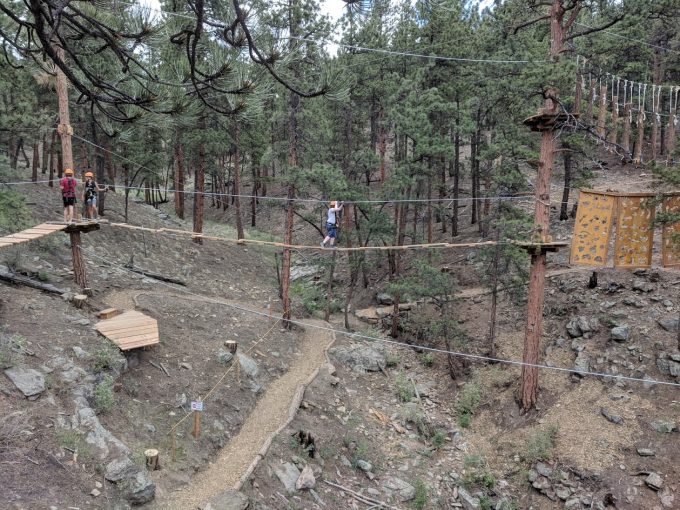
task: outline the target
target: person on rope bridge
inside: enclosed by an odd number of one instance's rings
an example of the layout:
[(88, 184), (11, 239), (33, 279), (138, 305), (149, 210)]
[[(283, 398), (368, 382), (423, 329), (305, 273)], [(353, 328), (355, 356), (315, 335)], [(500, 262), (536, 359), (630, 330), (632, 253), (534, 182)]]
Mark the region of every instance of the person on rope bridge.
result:
[(97, 196), (100, 191), (106, 191), (107, 187), (101, 187), (94, 179), (94, 175), (90, 170), (84, 174), (86, 179), (83, 197), (86, 209), (85, 214), (88, 219), (97, 219)]
[(72, 223), (74, 220), (74, 212), (76, 200), (76, 194), (77, 182), (75, 178), (73, 177), (74, 173), (72, 169), (68, 168), (64, 170), (64, 176), (60, 181), (60, 185), (64, 209), (64, 223)]
[(337, 236), (338, 218), (338, 214), (343, 208), (345, 203), (331, 200), (327, 215), (327, 222), (326, 226), (327, 234), (323, 241), (319, 244), (322, 248), (326, 248), (327, 243), (330, 243), (330, 248), (336, 248), (335, 244)]

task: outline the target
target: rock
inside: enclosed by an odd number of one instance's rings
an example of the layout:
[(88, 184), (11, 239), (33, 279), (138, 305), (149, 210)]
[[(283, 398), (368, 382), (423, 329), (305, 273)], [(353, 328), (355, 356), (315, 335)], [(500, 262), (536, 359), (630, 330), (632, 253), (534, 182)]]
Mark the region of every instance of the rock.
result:
[(199, 510), (245, 510), (249, 508), (250, 502), (248, 497), (244, 494), (240, 492), (231, 490), (227, 490), (219, 493), (208, 501), (199, 505)]
[(155, 485), (149, 477), (146, 471), (139, 468), (127, 457), (121, 457), (110, 462), (106, 467), (104, 476), (107, 480), (117, 484), (123, 495), (132, 505), (141, 505), (149, 502), (155, 498)]
[(587, 319), (583, 316), (578, 316), (570, 319), (566, 326), (567, 331), (571, 338), (578, 338), (582, 336), (586, 333), (591, 331), (590, 325)]
[(390, 295), (386, 293), (378, 293), (376, 296), (376, 301), (381, 305), (393, 305), (394, 303), (394, 298)]
[(657, 491), (661, 489), (663, 485), (663, 480), (660, 475), (652, 471), (645, 479), (645, 483), (652, 489)]
[(678, 430), (676, 423), (672, 421), (662, 420), (655, 420), (650, 423), (653, 429), (660, 433), (668, 433), (677, 432)]
[(238, 359), (241, 369), (248, 377), (255, 378), (259, 373), (259, 368), (255, 360), (244, 354), (238, 353), (237, 355)]
[[(574, 363), (574, 369), (578, 372), (590, 372), (589, 356), (583, 351), (578, 353)], [(578, 376), (583, 376), (580, 374), (575, 374)]]
[(45, 390), (45, 383), (44, 376), (38, 371), (21, 365), (4, 370), (4, 373), (21, 392), (28, 398), (35, 398)]
[(352, 344), (348, 346), (341, 346), (332, 348), (329, 352), (335, 356), (339, 361), (358, 372), (373, 371), (380, 371), (382, 367), (386, 367), (386, 361), (384, 353), (377, 348), (364, 344)]
[[(89, 405), (86, 398), (82, 394), (73, 399), (76, 406), (76, 411), (71, 420), (71, 427), (85, 432), (85, 442), (95, 447), (100, 460), (104, 460), (111, 455), (121, 457), (129, 455), (129, 449), (106, 429), (101, 424), (93, 409)], [(91, 386), (90, 389), (82, 392), (83, 393), (91, 391)]]
[(77, 358), (81, 358), (80, 359), (84, 358), (88, 356), (88, 354), (85, 350), (78, 346), (73, 346), (72, 349)]
[(217, 358), (218, 362), (224, 364), (231, 362), (234, 357), (232, 353), (223, 349), (218, 350)]
[(274, 468), (274, 472), (286, 489), (287, 492), (293, 494), (296, 490), (296, 484), (301, 472), (292, 462), (287, 462)]
[(572, 492), (572, 490), (568, 487), (566, 487), (561, 485), (555, 488), (555, 493), (558, 498), (565, 501), (571, 496)]
[(102, 493), (96, 488), (95, 488), (90, 493), (93, 497), (97, 497)]
[(611, 339), (618, 342), (625, 342), (629, 340), (631, 332), (630, 330), (630, 326), (626, 325), (621, 325), (611, 329)]
[(319, 273), (323, 271), (322, 268), (314, 266), (293, 266), (290, 271), (290, 280), (295, 281), (302, 278), (309, 278), (313, 277)]
[(621, 416), (610, 413), (608, 410), (604, 408), (600, 408), (600, 412), (602, 416), (603, 416), (610, 422), (617, 425), (623, 425), (623, 420)]
[(645, 280), (635, 278), (632, 284), (632, 289), (637, 291), (646, 293), (650, 292), (654, 290), (654, 286), (650, 283)]
[(648, 457), (655, 456), (655, 451), (651, 449), (645, 448), (637, 448), (637, 452), (639, 456)]
[(59, 379), (63, 382), (68, 384), (72, 384), (87, 376), (87, 372), (83, 369), (79, 367), (74, 366), (68, 370), (63, 371), (59, 373)]
[(83, 318), (84, 319), (79, 319), (74, 321), (75, 324), (83, 326), (89, 326), (91, 323), (89, 319)]
[(550, 478), (552, 476), (553, 470), (553, 469), (546, 464), (542, 462), (538, 462), (535, 467), (536, 472), (540, 475)]
[[(382, 484), (383, 488), (387, 494), (396, 496), (400, 502), (404, 502), (412, 500), (415, 496), (416, 491), (414, 487), (408, 483), (396, 477), (388, 476), (383, 480)], [(459, 490), (459, 496), (460, 494), (460, 488)]]
[(547, 477), (543, 476), (539, 476), (532, 482), (532, 486), (536, 489), (542, 492), (546, 491), (552, 487), (552, 483)]
[(356, 464), (358, 468), (365, 472), (369, 472), (372, 471), (372, 464), (365, 460), (361, 459), (356, 461)]
[(677, 332), (679, 322), (679, 318), (669, 318), (665, 319), (660, 319), (656, 322), (665, 330), (671, 332)]
[(479, 499), (473, 496), (466, 490), (462, 487), (458, 487), (458, 497), (461, 502), (463, 506), (466, 510), (475, 510), (480, 507), (480, 503)]
[(582, 507), (581, 500), (578, 498), (573, 498), (571, 499), (566, 501), (564, 506), (565, 510), (572, 510), (581, 509)]
[(307, 464), (303, 469), (298, 478), (294, 487), (298, 490), (308, 490), (314, 488), (316, 483), (312, 468)]

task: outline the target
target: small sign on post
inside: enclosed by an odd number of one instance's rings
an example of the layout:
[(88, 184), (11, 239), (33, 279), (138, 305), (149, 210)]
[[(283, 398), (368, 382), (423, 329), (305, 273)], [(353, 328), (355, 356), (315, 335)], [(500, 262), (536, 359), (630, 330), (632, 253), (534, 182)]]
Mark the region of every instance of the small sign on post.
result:
[(203, 409), (203, 402), (199, 400), (200, 401), (191, 401), (191, 409), (194, 414), (194, 428), (192, 434), (197, 440), (200, 436), (200, 416)]

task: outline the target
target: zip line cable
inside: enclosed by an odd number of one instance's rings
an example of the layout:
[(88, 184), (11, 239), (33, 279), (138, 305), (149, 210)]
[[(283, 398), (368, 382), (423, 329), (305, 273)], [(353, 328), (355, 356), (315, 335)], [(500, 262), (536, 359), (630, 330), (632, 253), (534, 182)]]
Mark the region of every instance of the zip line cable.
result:
[[(680, 383), (641, 378), (590, 371), (581, 371), (573, 369), (542, 364), (534, 364), (516, 360), (484, 356), (430, 347), (417, 344), (411, 344), (363, 334), (344, 331), (329, 327), (317, 325), (289, 318), (289, 323), (305, 328), (312, 328), (342, 335), (364, 341), (378, 342), (404, 348), (416, 349), (478, 361), (482, 361), (549, 370), (585, 376), (590, 376), (608, 378), (616, 380), (640, 382), (646, 384), (662, 385), (680, 388)], [(226, 306), (245, 313), (250, 313), (262, 317), (271, 317), (266, 313), (245, 307), (229, 303), (213, 298), (195, 293), (181, 286), (176, 287), (161, 281), (156, 281), (156, 283), (174, 290), (178, 290), (206, 301)], [(88, 249), (79, 246), (80, 250), (105, 262), (111, 267), (120, 271), (135, 274), (129, 269), (114, 263), (108, 259), (100, 256)]]
[[(680, 53), (680, 51), (674, 49), (652, 44), (642, 40), (638, 39), (634, 39), (630, 37), (619, 34), (608, 29), (601, 29), (597, 32), (602, 32), (607, 34), (611, 36), (626, 40), (630, 42), (634, 42), (642, 44), (653, 48), (675, 53)], [(592, 29), (596, 28), (589, 25), (578, 22), (575, 22), (574, 24), (585, 28)]]

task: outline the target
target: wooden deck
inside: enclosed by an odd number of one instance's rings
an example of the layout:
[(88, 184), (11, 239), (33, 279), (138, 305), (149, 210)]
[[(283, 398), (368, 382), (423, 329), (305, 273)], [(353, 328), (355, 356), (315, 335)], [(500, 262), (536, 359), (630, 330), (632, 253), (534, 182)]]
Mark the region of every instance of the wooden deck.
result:
[(102, 320), (95, 325), (96, 329), (103, 335), (115, 343), (122, 351), (159, 344), (159, 334), (157, 322), (156, 320), (137, 311), (127, 311), (112, 318)]
[(58, 231), (63, 231), (69, 226), (64, 223), (59, 224), (55, 223), (44, 223), (31, 228), (0, 238), (0, 248), (14, 245), (41, 238)]

